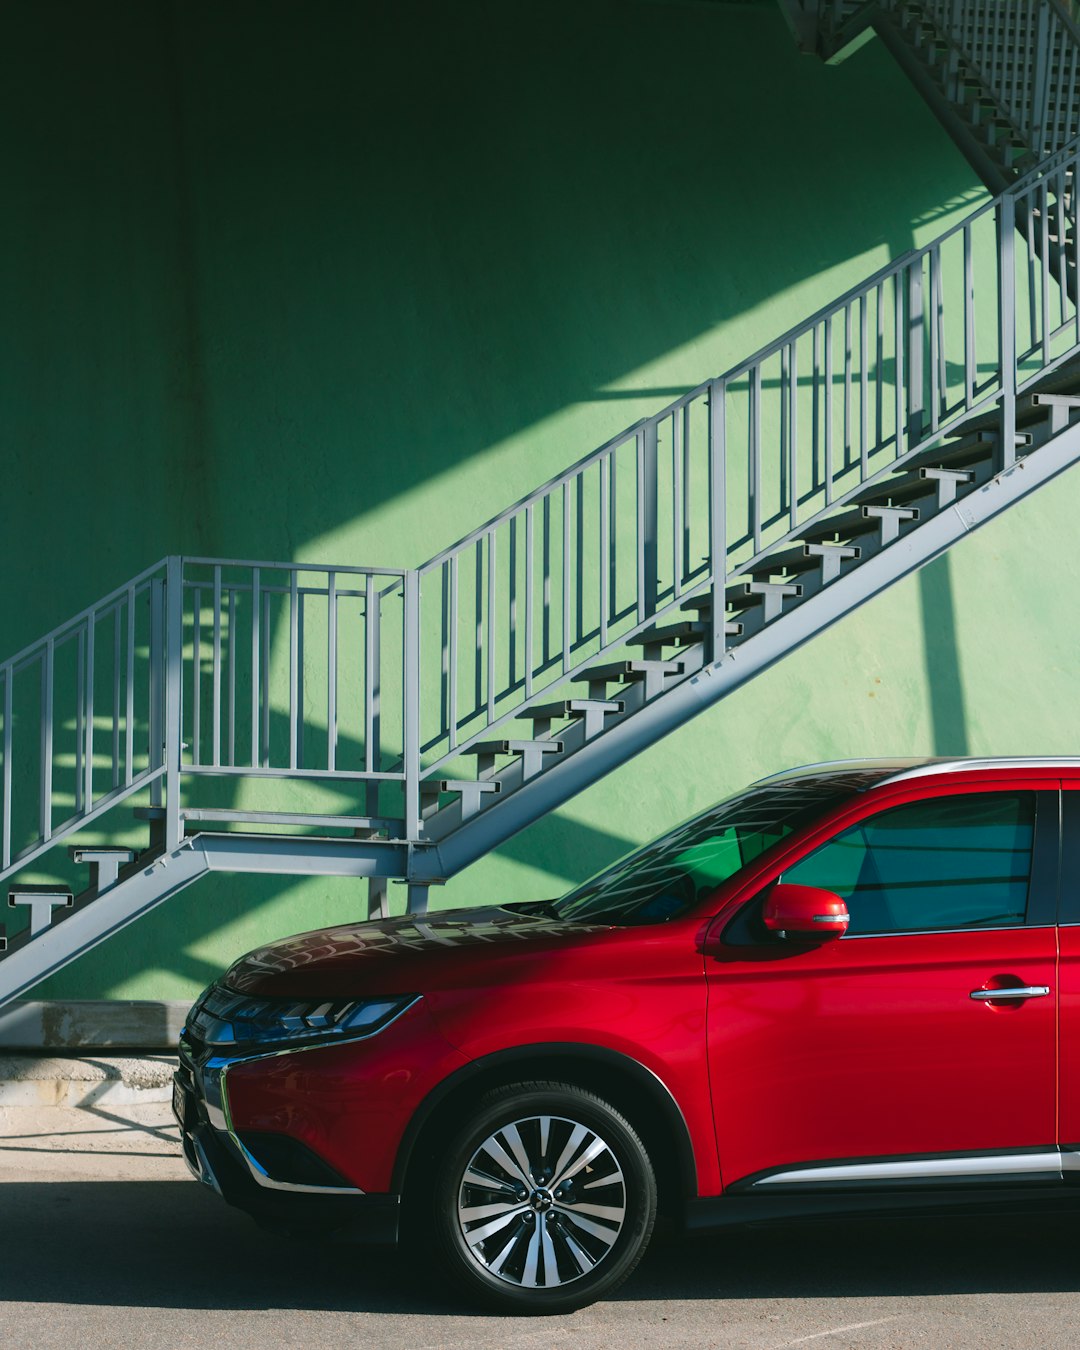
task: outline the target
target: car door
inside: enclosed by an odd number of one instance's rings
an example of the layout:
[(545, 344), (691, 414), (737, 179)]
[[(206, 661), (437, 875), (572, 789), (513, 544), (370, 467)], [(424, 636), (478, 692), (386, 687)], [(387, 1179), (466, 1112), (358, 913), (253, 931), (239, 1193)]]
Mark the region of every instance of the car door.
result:
[(1044, 782), (958, 784), (878, 805), (868, 793), (839, 828), (794, 846), (773, 879), (823, 887), (844, 897), (852, 917), (847, 935), (817, 942), (769, 936), (758, 917), (768, 885), (706, 942), (709, 1065), (719, 1157), (725, 1187), (862, 1184), (1032, 1176), (1052, 1170), (1055, 1135), (1055, 929), (1059, 792)]
[(1080, 1183), (1080, 1172), (1074, 1169), (1080, 1165), (1080, 779), (1067, 779), (1062, 782), (1062, 818), (1059, 953), (1060, 1091), (1059, 1135), (1066, 1164), (1066, 1176)]

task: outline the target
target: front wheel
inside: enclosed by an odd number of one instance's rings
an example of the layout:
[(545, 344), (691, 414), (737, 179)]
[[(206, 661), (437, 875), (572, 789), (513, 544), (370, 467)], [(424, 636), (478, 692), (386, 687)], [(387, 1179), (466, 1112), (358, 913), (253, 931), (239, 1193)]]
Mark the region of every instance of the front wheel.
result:
[(433, 1190), (433, 1228), (450, 1277), (482, 1301), (505, 1312), (537, 1314), (573, 1311), (611, 1292), (633, 1271), (649, 1242), (656, 1216), (656, 1181), (645, 1147), (629, 1122), (602, 1098), (570, 1084), (532, 1082), (496, 1089), (480, 1099), (475, 1113), (448, 1144)]

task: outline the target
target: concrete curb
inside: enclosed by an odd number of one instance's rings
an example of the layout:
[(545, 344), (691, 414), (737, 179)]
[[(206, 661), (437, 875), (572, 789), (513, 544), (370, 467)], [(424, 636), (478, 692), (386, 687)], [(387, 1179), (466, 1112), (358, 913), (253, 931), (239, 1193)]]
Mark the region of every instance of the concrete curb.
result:
[(76, 1057), (45, 1057), (34, 1055), (2, 1055), (0, 1059), (0, 1107), (39, 1107), (50, 1106), (89, 1107), (108, 1104), (119, 1105), (165, 1102), (171, 1100), (171, 1083), (176, 1057), (139, 1055)]

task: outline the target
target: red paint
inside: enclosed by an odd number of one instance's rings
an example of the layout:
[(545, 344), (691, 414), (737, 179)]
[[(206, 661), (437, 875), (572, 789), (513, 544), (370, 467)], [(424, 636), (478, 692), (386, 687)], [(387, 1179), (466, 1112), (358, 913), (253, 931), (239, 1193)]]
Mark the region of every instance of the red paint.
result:
[[(764, 1169), (815, 1161), (1050, 1146), (1056, 1143), (1057, 961), (1055, 929), (1051, 926), (863, 937), (734, 946), (724, 940), (726, 924), (781, 871), (847, 825), (893, 805), (961, 792), (1080, 787), (1080, 777), (1071, 772), (996, 769), (927, 775), (848, 796), (824, 819), (762, 855), (685, 918), (638, 927), (592, 928), (488, 910), (339, 928), (270, 945), (234, 966), (228, 983), (250, 994), (310, 999), (410, 992), (424, 997), (409, 1013), (369, 1040), (238, 1065), (228, 1073), (229, 1098), (237, 1128), (292, 1133), (367, 1192), (390, 1190), (394, 1161), (410, 1121), (432, 1091), (471, 1062), (510, 1050), (561, 1042), (600, 1048), (645, 1066), (670, 1092), (687, 1123), (703, 1196)], [(1062, 929), (1061, 1039), (1068, 1062), (1080, 1060), (1080, 928)], [(1051, 996), (1017, 1004), (972, 1001), (969, 993), (999, 981), (1051, 986)], [(1080, 1142), (1080, 1081), (1063, 1078), (1062, 1139)]]

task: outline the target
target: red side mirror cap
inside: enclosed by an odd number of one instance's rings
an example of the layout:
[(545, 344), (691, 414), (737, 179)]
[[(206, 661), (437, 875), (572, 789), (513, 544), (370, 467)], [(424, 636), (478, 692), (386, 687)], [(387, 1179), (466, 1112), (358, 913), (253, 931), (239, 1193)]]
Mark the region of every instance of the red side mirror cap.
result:
[(767, 898), (763, 912), (764, 926), (771, 931), (812, 936), (822, 939), (844, 935), (849, 925), (850, 916), (844, 900), (837, 895), (822, 888), (786, 883), (778, 883)]

